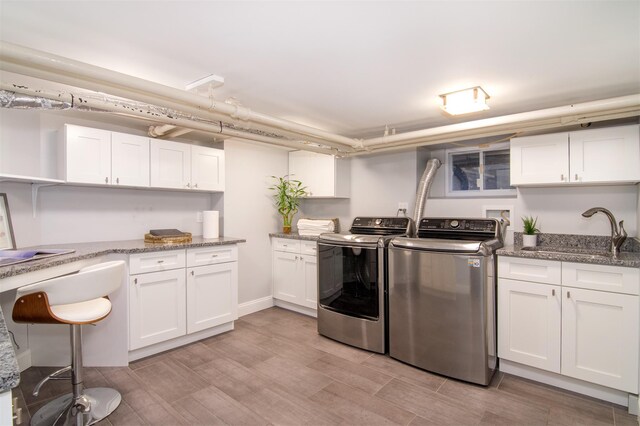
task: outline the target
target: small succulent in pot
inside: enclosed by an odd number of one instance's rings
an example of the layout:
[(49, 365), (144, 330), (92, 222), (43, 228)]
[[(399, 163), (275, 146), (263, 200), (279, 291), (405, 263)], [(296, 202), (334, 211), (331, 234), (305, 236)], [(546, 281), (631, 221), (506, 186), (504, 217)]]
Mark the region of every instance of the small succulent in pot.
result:
[(535, 219), (531, 216), (527, 217), (522, 217), (523, 225), (523, 247), (535, 247), (537, 244), (537, 235), (540, 231), (537, 227), (537, 216)]
[(307, 195), (306, 188), (302, 186), (302, 182), (298, 180), (289, 179), (289, 174), (282, 177), (271, 176), (276, 180), (275, 184), (268, 189), (275, 190), (274, 199), (276, 208), (283, 219), (283, 233), (290, 233), (293, 216), (298, 212), (299, 202), (300, 202), (299, 198)]

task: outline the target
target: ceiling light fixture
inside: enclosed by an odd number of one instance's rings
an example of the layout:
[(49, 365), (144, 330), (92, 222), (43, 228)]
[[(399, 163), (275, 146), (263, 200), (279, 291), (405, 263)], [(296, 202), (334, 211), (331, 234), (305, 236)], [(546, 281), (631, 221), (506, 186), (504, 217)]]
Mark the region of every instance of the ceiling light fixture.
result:
[(439, 95), (442, 100), (441, 108), (446, 112), (452, 115), (457, 115), (481, 111), (490, 109), (486, 102), (489, 97), (485, 91), (479, 86), (461, 90), (445, 94)]

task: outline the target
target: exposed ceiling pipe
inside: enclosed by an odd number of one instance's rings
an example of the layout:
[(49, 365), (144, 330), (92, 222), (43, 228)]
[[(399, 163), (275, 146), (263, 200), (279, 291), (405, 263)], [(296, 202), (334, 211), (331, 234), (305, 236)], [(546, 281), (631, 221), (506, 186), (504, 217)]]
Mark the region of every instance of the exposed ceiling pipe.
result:
[(460, 123), (445, 126), (368, 139), (362, 142), (365, 148), (370, 148), (382, 145), (388, 147), (401, 145), (407, 143), (416, 143), (440, 136), (460, 134), (473, 134), (473, 137), (483, 137), (482, 129), (490, 129), (504, 133), (512, 132), (520, 126), (534, 126), (538, 123), (548, 122), (550, 124), (568, 125), (579, 120), (581, 116), (589, 116), (592, 121), (600, 114), (609, 116), (613, 114), (622, 113), (640, 114), (640, 94), (589, 102), (510, 115)]
[[(237, 119), (256, 122), (269, 126), (302, 134), (353, 147), (359, 147), (362, 143), (356, 140), (290, 121), (255, 112), (247, 108), (228, 104), (181, 90), (93, 65), (6, 42), (0, 41), (0, 67), (8, 71), (12, 71), (12, 64), (24, 67), (22, 71), (37, 70), (50, 72), (59, 77), (65, 76), (88, 82), (99, 83), (103, 88), (99, 91), (109, 91), (108, 88), (124, 90), (130, 93), (123, 97), (144, 102), (149, 100), (139, 99), (139, 95), (151, 96), (211, 111), (216, 111)], [(54, 78), (52, 81), (64, 82)], [(26, 75), (37, 76), (27, 72)]]
[(269, 144), (296, 149), (303, 149), (328, 154), (337, 154), (336, 150), (310, 147), (298, 142), (259, 135), (222, 127), (217, 123), (210, 123), (202, 121), (196, 121), (174, 114), (170, 116), (151, 110), (137, 104), (111, 99), (93, 99), (86, 94), (82, 97), (67, 93), (63, 93), (37, 89), (33, 89), (23, 86), (19, 87), (3, 82), (0, 85), (0, 89), (10, 92), (18, 93), (36, 98), (44, 98), (53, 100), (59, 103), (66, 103), (73, 109), (120, 113), (145, 119), (151, 119), (182, 127), (213, 134), (252, 140)]

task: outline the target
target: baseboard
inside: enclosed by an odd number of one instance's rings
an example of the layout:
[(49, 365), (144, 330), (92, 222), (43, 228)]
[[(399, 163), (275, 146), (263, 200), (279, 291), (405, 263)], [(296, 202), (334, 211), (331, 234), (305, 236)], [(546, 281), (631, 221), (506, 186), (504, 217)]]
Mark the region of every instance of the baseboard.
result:
[(263, 298), (257, 299), (242, 303), (238, 305), (238, 317), (240, 317), (253, 313), (266, 309), (270, 308), (274, 306), (274, 300), (272, 296), (268, 296)]
[(580, 380), (517, 363), (500, 359), (499, 371), (543, 383), (610, 402), (626, 407), (628, 407), (630, 401), (628, 393), (599, 385), (590, 383)]
[(279, 307), (306, 315), (312, 317), (317, 318), (317, 311), (314, 309), (292, 303), (277, 299), (274, 299), (274, 305)]
[(229, 331), (234, 330), (234, 322), (230, 322), (215, 327), (166, 341), (135, 350), (129, 352), (128, 357), (129, 362), (130, 362), (172, 349), (192, 343), (210, 337)]
[(23, 352), (16, 354), (17, 364), (18, 362), (19, 371), (22, 372), (31, 367), (32, 366), (31, 351), (32, 350), (28, 349)]

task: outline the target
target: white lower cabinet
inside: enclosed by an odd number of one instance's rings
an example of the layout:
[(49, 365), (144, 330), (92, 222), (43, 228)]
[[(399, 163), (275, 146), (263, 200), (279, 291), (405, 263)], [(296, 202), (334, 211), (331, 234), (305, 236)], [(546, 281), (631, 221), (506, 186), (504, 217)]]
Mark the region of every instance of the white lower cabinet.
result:
[(316, 310), (317, 306), (317, 255), (308, 253), (316, 253), (316, 242), (274, 238), (272, 255), (273, 265), (273, 298)]
[(233, 321), (237, 318), (237, 294), (236, 287), (238, 271), (236, 261), (214, 265), (194, 267), (187, 270), (186, 304), (187, 308), (187, 333), (192, 333)]
[(507, 359), (545, 370), (560, 373), (561, 351), (561, 295), (560, 286), (549, 285), (505, 279), (501, 279), (498, 292), (498, 354), (499, 358)]
[(638, 393), (638, 368), (639, 352), (638, 348), (639, 320), (638, 296), (564, 287), (562, 298), (562, 374), (579, 379), (632, 393)]
[(130, 276), (130, 349), (134, 350), (143, 347), (185, 335), (186, 331), (185, 275), (184, 268), (172, 270), (135, 275)]
[(129, 350), (135, 350), (228, 323), (237, 319), (237, 287), (238, 275), (236, 246), (215, 246), (182, 250), (174, 250), (130, 255), (129, 300)]
[[(633, 394), (638, 394), (638, 369), (640, 353), (640, 282), (637, 269), (631, 268), (518, 258), (500, 256), (498, 264), (498, 352), (499, 358)], [(561, 274), (540, 274), (545, 261), (550, 270), (562, 270)], [(521, 271), (517, 280), (512, 279), (514, 270)], [(542, 277), (547, 282), (541, 283), (536, 281)], [(594, 290), (607, 287), (610, 291)]]

